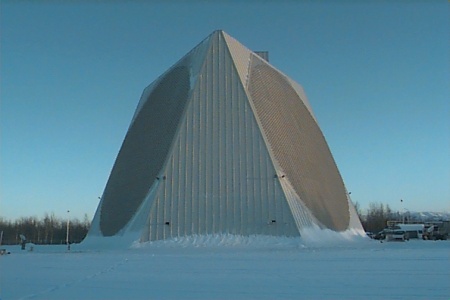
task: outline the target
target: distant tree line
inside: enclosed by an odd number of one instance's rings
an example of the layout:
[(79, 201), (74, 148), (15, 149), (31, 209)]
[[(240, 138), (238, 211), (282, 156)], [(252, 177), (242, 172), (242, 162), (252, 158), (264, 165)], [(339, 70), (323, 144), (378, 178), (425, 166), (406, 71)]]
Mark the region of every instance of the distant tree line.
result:
[[(58, 218), (53, 214), (45, 214), (44, 218), (39, 219), (36, 217), (23, 217), (13, 221), (6, 220), (0, 217), (0, 234), (3, 230), (3, 239), (2, 244), (16, 244), (20, 243), (20, 235), (24, 235), (28, 242), (39, 244), (62, 244), (66, 243), (67, 219)], [(363, 214), (357, 201), (354, 205), (365, 231), (376, 233), (384, 229), (387, 225), (387, 221), (392, 220), (400, 220), (402, 217), (398, 212), (394, 213), (389, 206), (381, 203), (370, 203), (368, 208), (366, 214)], [(78, 243), (82, 241), (86, 235), (91, 225), (89, 218), (85, 215), (83, 220), (75, 219), (70, 220), (70, 228), (69, 239), (70, 243)]]
[[(4, 219), (0, 217), (0, 236), (2, 233), (2, 244), (19, 244), (21, 240), (20, 235), (26, 236), (26, 243), (43, 244), (62, 244), (66, 243), (67, 225), (67, 219), (58, 218), (53, 214), (45, 214), (44, 218), (30, 217), (22, 217), (13, 221)], [(82, 241), (86, 235), (90, 227), (90, 221), (86, 214), (83, 220), (75, 219), (70, 219), (69, 224), (69, 243), (78, 243)]]
[(393, 213), (389, 205), (385, 205), (382, 203), (370, 203), (366, 214), (363, 214), (360, 208), (358, 203), (354, 203), (354, 205), (365, 231), (370, 232), (377, 233), (384, 229), (387, 225), (387, 221), (392, 220), (396, 220), (400, 217), (398, 213)]

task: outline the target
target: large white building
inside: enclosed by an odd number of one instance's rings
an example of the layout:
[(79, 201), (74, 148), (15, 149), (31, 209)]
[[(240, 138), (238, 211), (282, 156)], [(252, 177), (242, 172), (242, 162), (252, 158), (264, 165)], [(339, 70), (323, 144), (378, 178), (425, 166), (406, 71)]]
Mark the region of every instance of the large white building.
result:
[(363, 230), (334, 160), (301, 86), (272, 66), (267, 60), (267, 52), (254, 53), (223, 31), (215, 31), (145, 89), (112, 170), (88, 236), (114, 237), (133, 236), (142, 242), (196, 234), (215, 234), (299, 236), (305, 228), (316, 227), (340, 232), (352, 229)]

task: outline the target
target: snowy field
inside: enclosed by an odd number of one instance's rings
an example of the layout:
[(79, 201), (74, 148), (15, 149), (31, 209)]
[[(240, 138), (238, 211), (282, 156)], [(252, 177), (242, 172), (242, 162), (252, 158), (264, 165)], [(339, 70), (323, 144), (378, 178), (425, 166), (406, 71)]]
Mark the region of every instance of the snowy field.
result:
[(0, 300), (15, 299), (450, 299), (450, 241), (429, 241), (413, 240), (406, 242), (381, 242), (364, 238), (356, 241), (322, 243), (318, 242), (306, 244), (300, 239), (257, 237), (248, 238), (225, 236), (221, 237), (201, 237), (139, 245), (120, 250), (105, 249), (101, 251), (87, 250), (80, 245), (73, 245), (69, 253), (64, 246), (34, 246), (32, 251), (22, 251), (19, 246), (2, 246), (12, 254), (0, 256)]

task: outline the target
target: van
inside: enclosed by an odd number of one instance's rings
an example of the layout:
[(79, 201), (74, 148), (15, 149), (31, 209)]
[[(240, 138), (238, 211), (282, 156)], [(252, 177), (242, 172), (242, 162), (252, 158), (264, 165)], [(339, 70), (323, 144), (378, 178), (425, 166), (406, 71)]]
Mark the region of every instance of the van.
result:
[(401, 230), (388, 230), (390, 231), (386, 231), (386, 240), (389, 241), (405, 241), (409, 240), (408, 234), (405, 231)]

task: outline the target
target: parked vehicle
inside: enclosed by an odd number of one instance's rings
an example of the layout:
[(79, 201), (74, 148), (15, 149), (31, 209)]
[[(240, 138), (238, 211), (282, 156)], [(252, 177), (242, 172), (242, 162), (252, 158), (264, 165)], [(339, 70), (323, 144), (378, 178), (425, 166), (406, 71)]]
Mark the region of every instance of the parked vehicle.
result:
[(402, 224), (400, 223), (395, 225), (396, 227), (397, 228), (403, 230), (408, 234), (408, 238), (410, 239), (419, 238), (417, 239), (422, 239), (423, 237), (424, 228), (424, 224)]
[(385, 233), (385, 231), (383, 230), (379, 232), (373, 236), (373, 239), (380, 240), (384, 240), (386, 236)]
[(426, 228), (423, 234), (423, 239), (426, 240), (447, 240), (448, 238), (450, 226), (450, 221), (442, 221), (438, 222), (434, 222), (426, 225), (425, 228)]
[(409, 240), (408, 233), (407, 233), (403, 230), (391, 229), (387, 229), (389, 230), (385, 230), (386, 237), (386, 241), (405, 241)]

